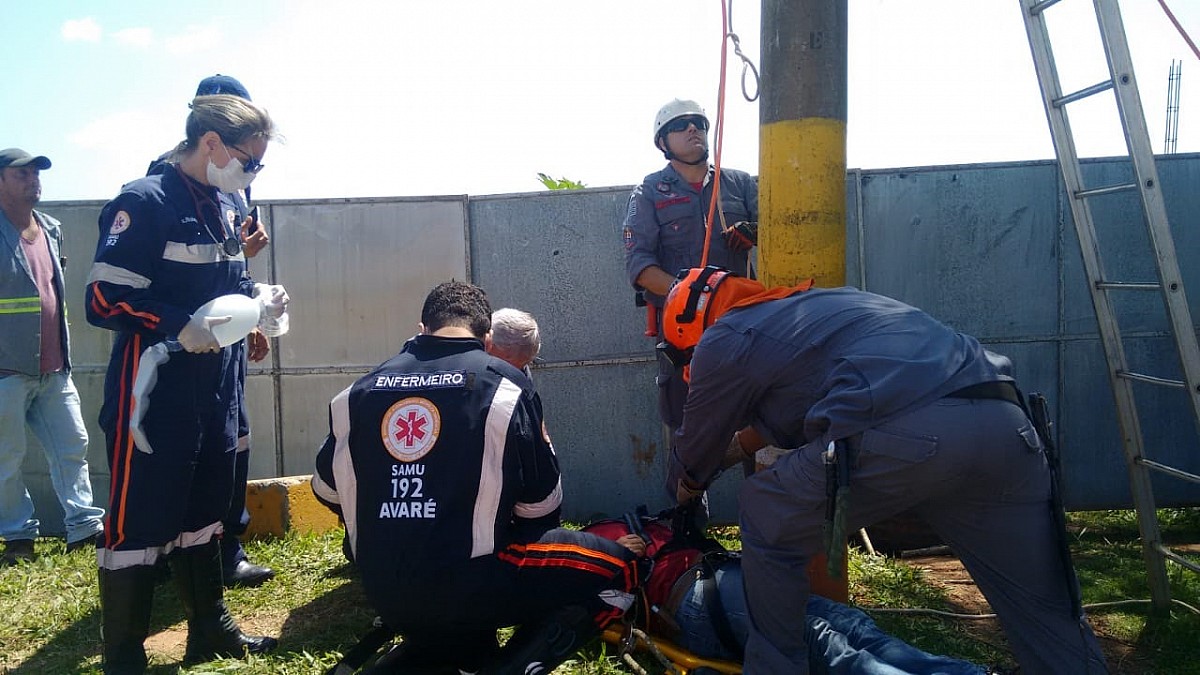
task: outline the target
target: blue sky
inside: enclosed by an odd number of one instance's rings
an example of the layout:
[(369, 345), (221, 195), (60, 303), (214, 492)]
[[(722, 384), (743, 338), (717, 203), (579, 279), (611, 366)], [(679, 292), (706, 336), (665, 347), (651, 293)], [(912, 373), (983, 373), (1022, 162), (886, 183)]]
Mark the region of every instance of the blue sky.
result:
[[(56, 166), (43, 177), (45, 200), (109, 198), (153, 158), (181, 139), (188, 103), (200, 78), (218, 72), (237, 76), (272, 114), (286, 138), (268, 151), (254, 194), (263, 199), (487, 194), (538, 191), (537, 171), (598, 186), (632, 184), (664, 162), (650, 142), (654, 111), (672, 97), (694, 98), (715, 114), (721, 37), (720, 1), (420, 0), (322, 2), (298, 0), (174, 2), (45, 0), (5, 3), (10, 58), (0, 96), (0, 144), (50, 156)], [(866, 168), (1041, 159), (1053, 155), (1017, 0), (850, 0), (848, 166)], [(1200, 152), (1200, 64), (1154, 0), (1123, 0), (1122, 7), (1153, 146), (1161, 151), (1170, 60), (1184, 61), (1178, 151)], [(1103, 63), (1088, 0), (1070, 0), (1049, 10), (1065, 88), (1080, 88), (1102, 79)], [(758, 172), (758, 108), (740, 92), (741, 63), (730, 55), (724, 164)], [(1070, 110), (1081, 154), (1095, 156), (1124, 152), (1111, 95)], [(759, 66), (759, 1), (734, 0), (732, 19), (744, 52)], [(1200, 1), (1167, 0), (1185, 29), (1200, 41)]]

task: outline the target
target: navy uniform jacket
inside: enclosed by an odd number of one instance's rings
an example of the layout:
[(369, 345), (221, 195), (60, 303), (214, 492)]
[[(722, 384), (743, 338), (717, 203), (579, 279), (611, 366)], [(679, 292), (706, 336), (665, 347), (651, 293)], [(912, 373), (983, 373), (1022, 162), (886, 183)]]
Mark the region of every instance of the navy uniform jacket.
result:
[[(705, 225), (713, 190), (711, 166), (701, 191), (697, 191), (669, 164), (662, 170), (648, 175), (633, 191), (629, 199), (623, 230), (627, 279), (637, 289), (636, 278), (649, 266), (656, 265), (672, 276), (681, 270), (699, 266), (702, 259)], [(758, 221), (758, 189), (755, 180), (747, 173), (733, 169), (721, 168), (721, 204), (727, 226), (742, 221)], [(742, 276), (748, 276), (748, 251), (735, 252), (729, 249), (720, 230), (720, 216), (714, 212), (714, 231), (710, 241), (708, 264), (724, 267)], [(646, 299), (657, 307), (663, 306), (663, 297), (647, 292)]]
[[(197, 183), (172, 167), (159, 174), (135, 180), (123, 186), (121, 193), (104, 207), (99, 218), (100, 236), (86, 290), (85, 304), (89, 323), (118, 332), (113, 347), (110, 375), (132, 339), (139, 343), (138, 354), (147, 346), (177, 336), (198, 307), (218, 296), (236, 293), (251, 295), (254, 284), (247, 274), (244, 255), (226, 256), (221, 245), (225, 237), (237, 236), (237, 228), (245, 217), (245, 205), (212, 187)], [(108, 396), (100, 420), (112, 422)]]
[(751, 423), (773, 446), (793, 449), (814, 441), (826, 442), (850, 437), (973, 384), (1011, 379), (1009, 359), (985, 350), (974, 337), (959, 333), (920, 310), (893, 299), (847, 287), (832, 289), (813, 289), (789, 297), (729, 311), (704, 332), (691, 361), (691, 382), (682, 425), (676, 435), (668, 485), (670, 493), (685, 470), (694, 481), (706, 484), (715, 475), (733, 432)]
[(410, 340), (401, 352), (339, 394), (330, 404), (330, 434), (318, 454), (312, 484), (316, 497), (341, 515), (369, 597), (394, 596), (398, 582), (417, 584), (424, 577), (458, 563), (494, 553), (515, 541), (531, 541), (558, 524), (562, 497), (558, 463), (543, 425), (541, 404), (528, 379), (514, 367), (486, 353), (480, 340), (420, 335)]

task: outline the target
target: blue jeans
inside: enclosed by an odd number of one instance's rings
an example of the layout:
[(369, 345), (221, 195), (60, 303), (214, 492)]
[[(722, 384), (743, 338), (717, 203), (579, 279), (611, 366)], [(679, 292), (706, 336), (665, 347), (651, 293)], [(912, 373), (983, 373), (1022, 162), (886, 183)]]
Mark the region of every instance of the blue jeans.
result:
[(104, 510), (93, 505), (92, 490), (86, 456), (88, 439), (81, 412), (80, 399), (69, 373), (64, 370), (35, 377), (20, 374), (0, 375), (0, 535), (7, 541), (37, 538), (40, 524), (34, 516), (34, 505), (23, 481), (21, 469), (26, 452), (26, 424), (40, 441), (45, 451), (52, 484), (64, 512), (67, 542), (75, 542), (102, 531)]

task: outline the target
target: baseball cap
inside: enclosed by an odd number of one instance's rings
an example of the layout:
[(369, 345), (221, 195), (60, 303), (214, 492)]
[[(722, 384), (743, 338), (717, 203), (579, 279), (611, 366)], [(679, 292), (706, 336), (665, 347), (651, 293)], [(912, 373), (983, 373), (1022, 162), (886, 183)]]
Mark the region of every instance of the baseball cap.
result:
[(218, 74), (202, 79), (195, 96), (216, 95), (220, 94), (237, 96), (248, 101), (252, 100), (247, 90), (238, 80), (231, 76)]
[(51, 162), (46, 156), (33, 156), (21, 149), (17, 148), (8, 148), (0, 151), (0, 168), (10, 167), (21, 167), (29, 165), (33, 165), (40, 170), (48, 170), (51, 166)]

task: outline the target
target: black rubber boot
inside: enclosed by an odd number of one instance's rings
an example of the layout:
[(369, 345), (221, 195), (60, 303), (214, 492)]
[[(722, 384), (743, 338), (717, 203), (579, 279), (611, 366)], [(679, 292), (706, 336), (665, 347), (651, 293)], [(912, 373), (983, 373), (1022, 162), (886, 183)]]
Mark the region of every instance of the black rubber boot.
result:
[(393, 647), (372, 665), (362, 670), (360, 675), (458, 675), (460, 671), (449, 663), (451, 657), (444, 649), (434, 653), (429, 653), (409, 640)]
[(188, 621), (188, 635), (184, 662), (190, 664), (212, 660), (219, 657), (241, 657), (246, 653), (261, 654), (277, 646), (277, 640), (270, 637), (245, 635), (230, 615), (224, 601), (219, 542), (211, 539), (207, 544), (177, 550), (170, 555), (170, 566)]
[(573, 605), (557, 610), (544, 620), (518, 627), (509, 641), (500, 651), (498, 657), (480, 671), (480, 675), (547, 675), (577, 651), (597, 636), (600, 632), (588, 610), (581, 606)]
[(102, 612), (103, 672), (107, 675), (140, 675), (146, 671), (147, 663), (144, 642), (148, 635), (155, 580), (154, 568), (150, 566), (135, 566), (117, 570), (98, 569), (98, 574)]
[(500, 649), (497, 643), (495, 629), (471, 631), (463, 631), (447, 634), (420, 636), (409, 635), (378, 659), (373, 666), (363, 670), (361, 675), (457, 675), (476, 672), (486, 663), (497, 657)]

